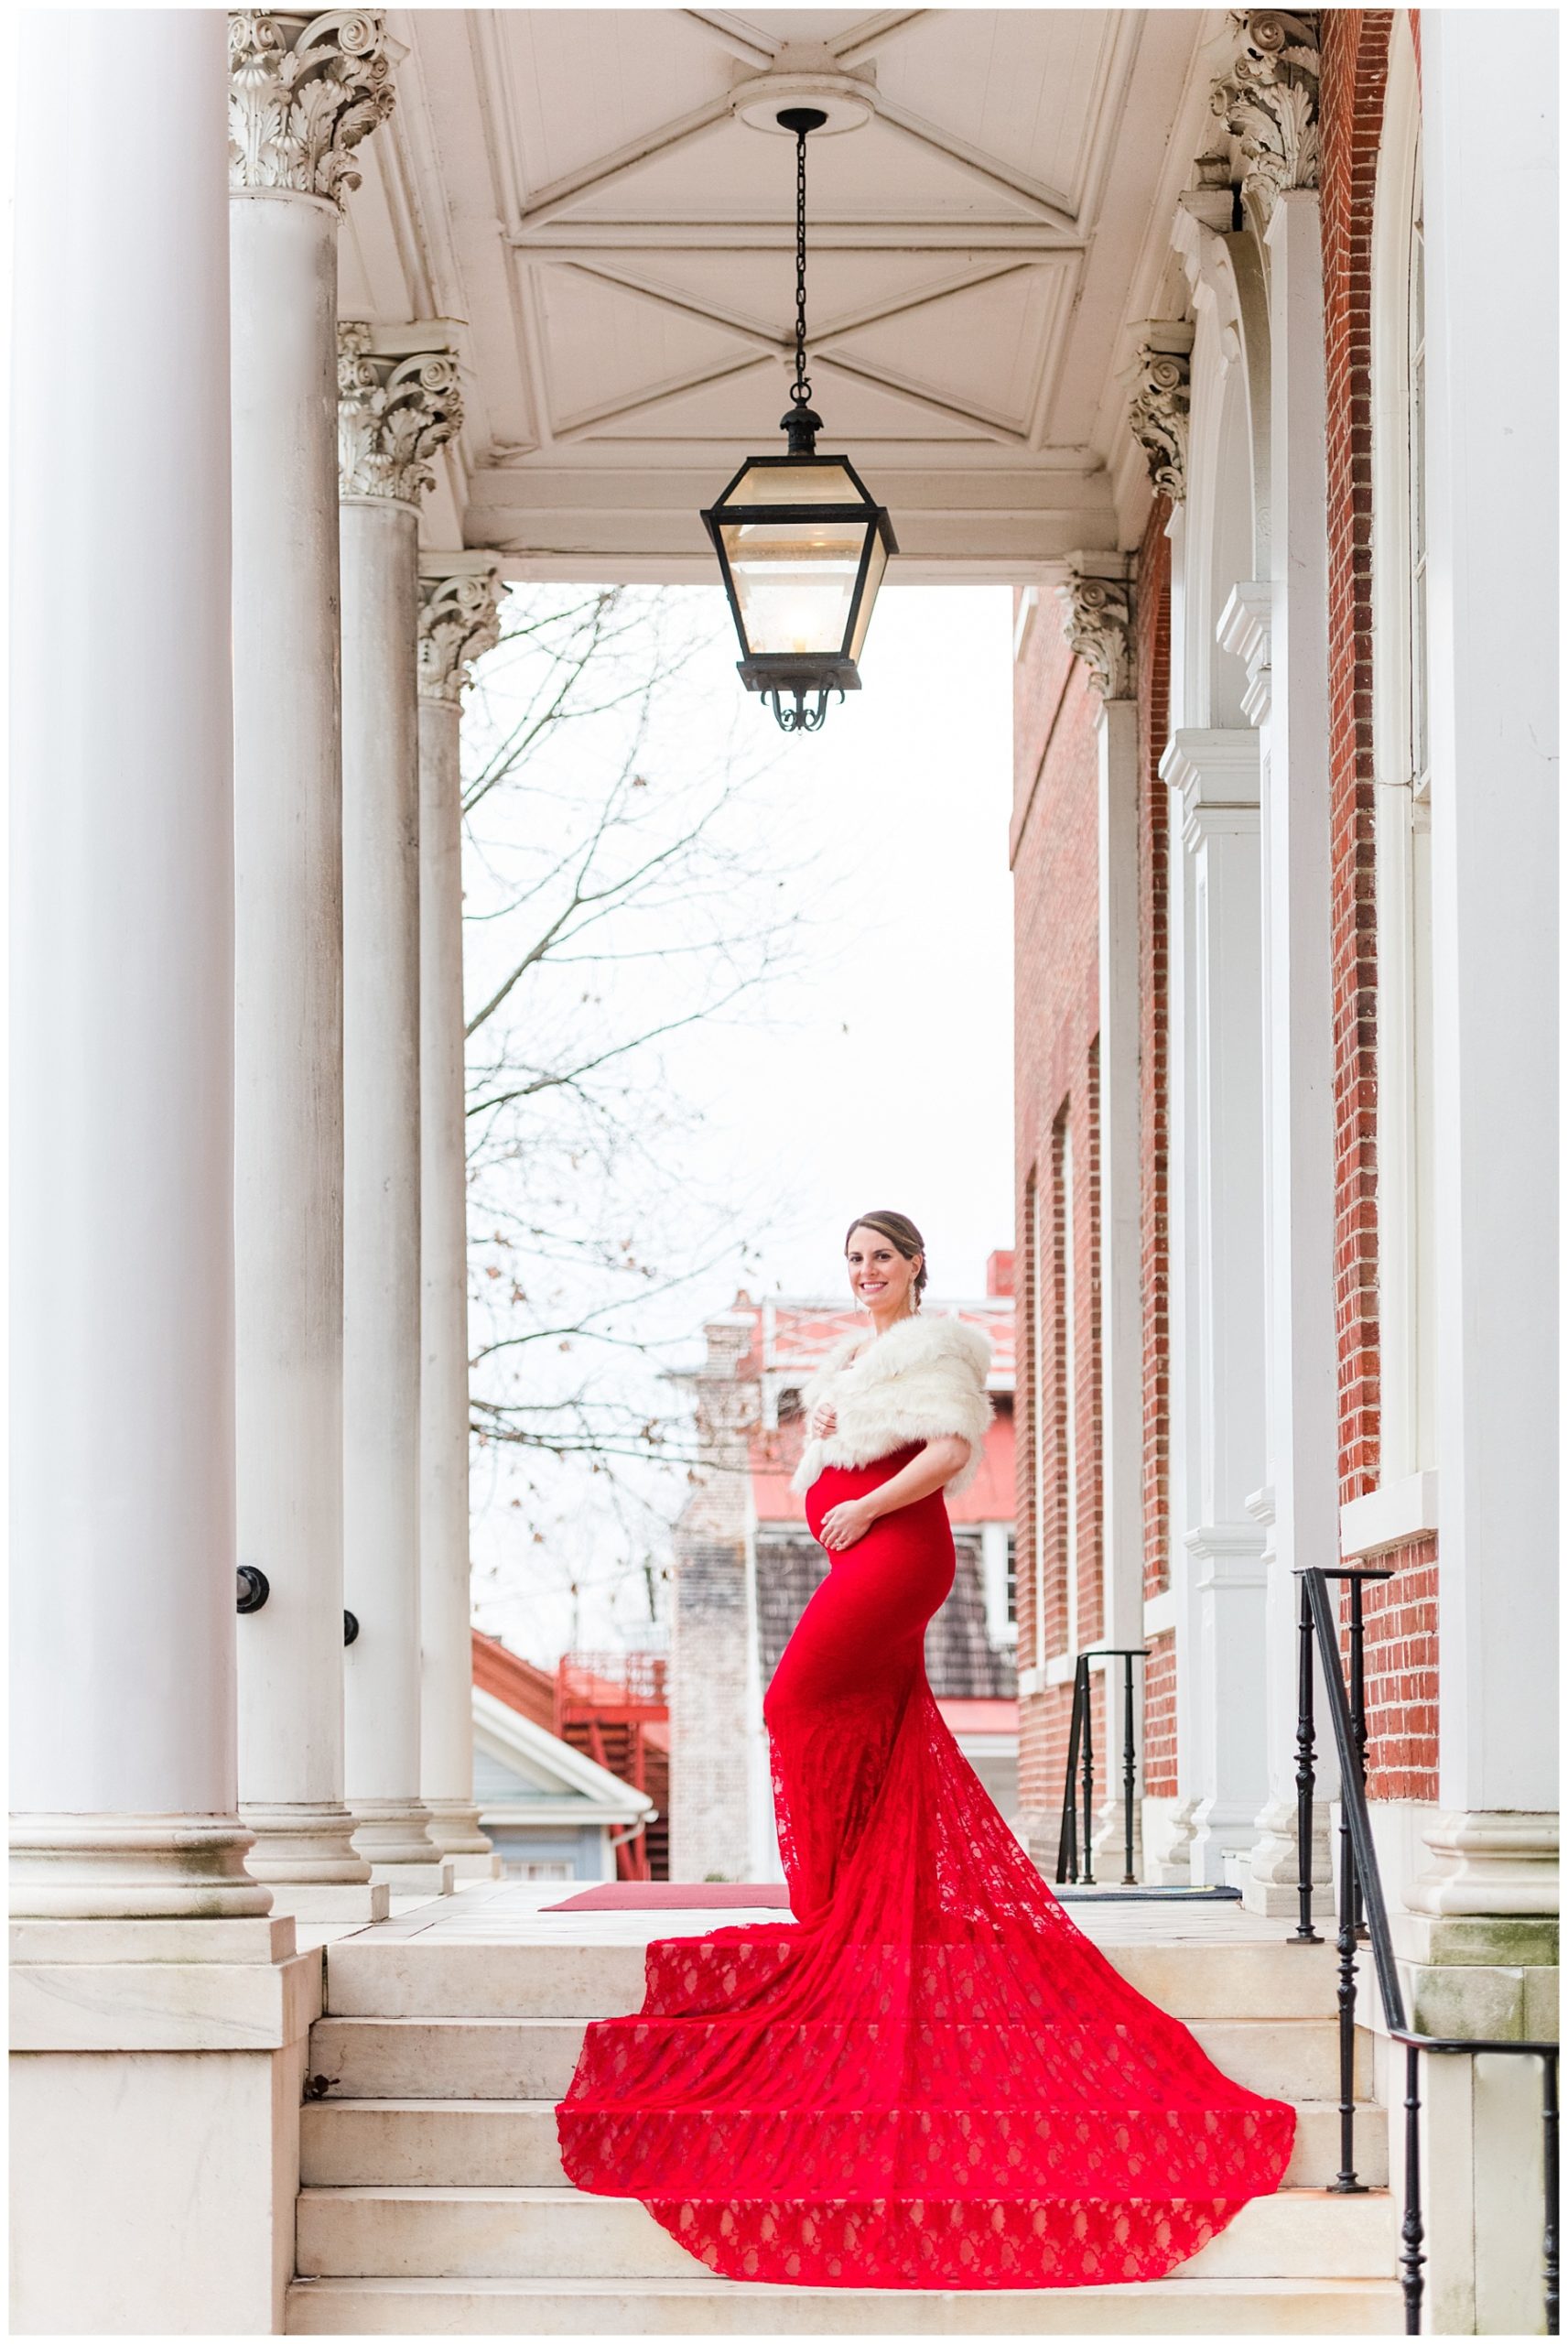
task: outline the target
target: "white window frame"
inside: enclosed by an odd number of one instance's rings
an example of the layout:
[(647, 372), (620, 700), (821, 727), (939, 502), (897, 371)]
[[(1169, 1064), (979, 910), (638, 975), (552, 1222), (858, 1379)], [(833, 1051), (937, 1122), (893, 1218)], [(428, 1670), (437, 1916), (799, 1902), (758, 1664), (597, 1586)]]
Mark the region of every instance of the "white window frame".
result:
[(1378, 951), (1378, 1116), (1381, 1489), (1345, 1509), (1345, 1551), (1369, 1552), (1366, 1540), (1414, 1536), (1431, 1527), (1434, 1499), (1434, 1231), (1433, 1192), (1430, 815), (1422, 738), (1425, 687), (1422, 526), (1422, 171), (1420, 87), (1408, 13), (1394, 16), (1375, 201), (1372, 255), (1373, 681), (1375, 874)]

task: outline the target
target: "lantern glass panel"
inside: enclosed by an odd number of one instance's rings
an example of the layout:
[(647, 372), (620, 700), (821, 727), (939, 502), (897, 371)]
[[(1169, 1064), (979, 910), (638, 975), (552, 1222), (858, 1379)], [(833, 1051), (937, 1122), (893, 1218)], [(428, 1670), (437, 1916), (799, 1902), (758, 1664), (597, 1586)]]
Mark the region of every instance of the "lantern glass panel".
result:
[(864, 590), (855, 619), (854, 632), (849, 647), (849, 657), (858, 664), (860, 657), (873, 606), (888, 561), (887, 550), (880, 532), (874, 532), (871, 541)]
[(720, 525), (747, 650), (752, 656), (786, 654), (832, 656), (842, 653), (868, 523), (790, 520)]

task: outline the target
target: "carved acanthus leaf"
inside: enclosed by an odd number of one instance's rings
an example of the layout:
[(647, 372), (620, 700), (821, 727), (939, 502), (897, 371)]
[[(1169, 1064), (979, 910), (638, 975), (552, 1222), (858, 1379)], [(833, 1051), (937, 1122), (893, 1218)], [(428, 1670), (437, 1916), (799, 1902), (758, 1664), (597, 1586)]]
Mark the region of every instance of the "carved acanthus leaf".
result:
[(230, 184), (239, 192), (283, 191), (338, 201), (361, 183), (351, 151), (392, 113), (395, 103), (389, 49), (380, 11), (336, 11), (316, 16), (245, 11), (230, 15)]
[(1318, 108), (1319, 57), (1317, 14), (1252, 10), (1240, 15), (1241, 42), (1230, 71), (1214, 89), (1213, 109), (1238, 142), (1245, 167), (1241, 190), (1265, 222), (1281, 192), (1317, 186), (1319, 159)]
[(500, 602), (505, 590), (496, 570), (480, 573), (421, 575), (418, 630), (418, 680), (421, 698), (459, 705), (471, 663), (500, 641)]
[(1071, 648), (1089, 667), (1092, 684), (1105, 700), (1130, 698), (1133, 676), (1132, 630), (1132, 590), (1126, 581), (1074, 571), (1056, 591), (1063, 615), (1063, 632)]
[(449, 349), (431, 349), (403, 354), (376, 351), (373, 328), (359, 322), (343, 322), (338, 327), (339, 446), (341, 495), (390, 498), (416, 504), (435, 478), (428, 458), (461, 427), (462, 414), (457, 360)]
[(1176, 505), (1184, 502), (1190, 396), (1190, 359), (1185, 353), (1156, 350), (1146, 345), (1140, 351), (1129, 411), (1130, 427), (1144, 450), (1153, 486)]

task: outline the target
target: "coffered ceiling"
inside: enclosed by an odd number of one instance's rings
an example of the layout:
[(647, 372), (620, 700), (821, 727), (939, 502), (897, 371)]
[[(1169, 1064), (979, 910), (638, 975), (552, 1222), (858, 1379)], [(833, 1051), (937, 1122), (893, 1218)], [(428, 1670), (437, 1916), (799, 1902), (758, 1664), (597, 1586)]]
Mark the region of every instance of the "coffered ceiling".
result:
[(351, 200), (341, 250), (341, 313), (382, 322), (453, 319), (466, 370), (467, 426), (426, 520), (430, 542), (497, 548), (514, 576), (706, 577), (709, 563), (697, 515), (747, 451), (777, 445), (793, 334), (794, 142), (745, 118), (819, 88), (860, 126), (816, 134), (809, 147), (811, 377), (827, 449), (846, 449), (890, 507), (912, 573), (1025, 577), (1077, 547), (1126, 543), (1141, 524), (1148, 485), (1124, 422), (1130, 322), (1155, 313), (1167, 272), (1170, 214), (1204, 141), (1204, 114), (1226, 17), (1177, 10), (720, 11), (523, 9), (393, 11), (388, 27), (406, 46), (395, 118), (361, 150), (365, 183)]

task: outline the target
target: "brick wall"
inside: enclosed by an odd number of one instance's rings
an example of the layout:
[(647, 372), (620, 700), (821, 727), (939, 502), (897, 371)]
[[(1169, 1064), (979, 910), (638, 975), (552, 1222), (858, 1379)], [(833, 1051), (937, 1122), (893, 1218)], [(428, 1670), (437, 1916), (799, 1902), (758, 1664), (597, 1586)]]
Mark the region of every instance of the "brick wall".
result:
[[(1078, 1645), (1095, 1641), (1103, 1626), (1103, 1511), (1099, 1399), (1098, 791), (1097, 699), (1061, 634), (1055, 601), (1048, 592), (1034, 613), (1015, 670), (1012, 861), (1015, 893), (1015, 1063), (1020, 1273), (1017, 1575), (1021, 1659), (1035, 1659), (1035, 1412), (1045, 1434), (1039, 1531), (1043, 1551), (1048, 1657), (1067, 1649), (1067, 1542), (1076, 1529)], [(1026, 1698), (1021, 1705), (1020, 1794), (1024, 1812), (1054, 1817), (1060, 1805), (1072, 1687), (1064, 1684)], [(1070, 1438), (1064, 1400), (1070, 1329), (1076, 1397)], [(1066, 1157), (1071, 1153), (1071, 1244), (1066, 1220)], [(1097, 1738), (1103, 1748), (1103, 1716), (1097, 1711)]]
[[(1322, 15), (1321, 160), (1327, 409), (1331, 830), (1335, 1041), (1336, 1308), (1339, 1350), (1338, 1423), (1341, 1498), (1354, 1498), (1377, 1485), (1380, 1468), (1377, 1222), (1377, 943), (1374, 886), (1372, 551), (1372, 249), (1374, 201), (1392, 11), (1329, 10)], [(1367, 1592), (1370, 1788), (1380, 1798), (1435, 1799), (1437, 1668), (1435, 1544), (1426, 1539), (1378, 1558), (1396, 1576)]]

